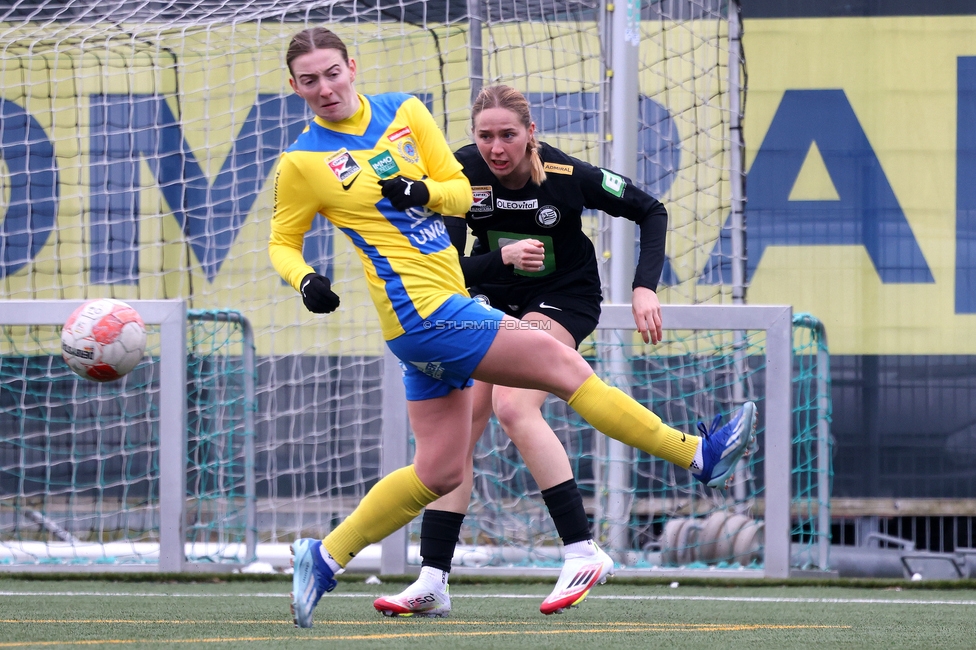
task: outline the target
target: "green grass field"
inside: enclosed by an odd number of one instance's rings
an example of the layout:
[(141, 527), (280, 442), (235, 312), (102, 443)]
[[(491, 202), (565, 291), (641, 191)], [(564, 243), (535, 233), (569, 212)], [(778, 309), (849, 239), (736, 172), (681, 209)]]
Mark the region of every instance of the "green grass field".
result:
[(976, 648), (976, 591), (969, 589), (934, 589), (915, 582), (874, 587), (785, 585), (692, 585), (644, 584), (619, 580), (595, 588), (582, 606), (565, 614), (545, 618), (537, 610), (550, 585), (541, 583), (473, 583), (470, 578), (453, 584), (453, 616), (443, 619), (386, 619), (377, 614), (370, 605), (376, 596), (400, 591), (402, 582), (371, 586), (349, 576), (318, 605), (313, 629), (294, 629), (288, 610), (289, 582), (282, 577), (266, 580), (230, 580), (198, 578), (199, 582), (132, 580), (57, 580), (46, 577), (42, 579), (0, 578), (0, 648), (251, 648), (421, 648), (425, 650), (480, 648), (517, 649), (618, 648)]

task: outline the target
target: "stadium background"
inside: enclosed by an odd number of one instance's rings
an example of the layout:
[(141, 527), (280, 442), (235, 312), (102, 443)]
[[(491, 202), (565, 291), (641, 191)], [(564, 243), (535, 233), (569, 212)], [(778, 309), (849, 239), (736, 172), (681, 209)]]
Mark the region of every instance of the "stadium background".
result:
[[(744, 127), (747, 179), (748, 304), (790, 304), (823, 320), (830, 338), (833, 393), (834, 497), (857, 499), (976, 499), (976, 365), (973, 317), (976, 312), (976, 43), (976, 9), (963, 2), (930, 2), (921, 9), (908, 2), (746, 2), (742, 10), (748, 77)], [(2, 294), (5, 298), (82, 298), (108, 286), (117, 298), (189, 297), (196, 308), (234, 307), (253, 321), (257, 330), (311, 321), (293, 292), (273, 275), (265, 251), (271, 165), (257, 166), (232, 181), (256, 187), (242, 222), (232, 224), (233, 236), (211, 234), (189, 208), (179, 211), (163, 170), (133, 169), (139, 190), (117, 193), (112, 201), (86, 194), (93, 181), (112, 187), (113, 175), (86, 165), (70, 145), (60, 144), (48, 156), (70, 162), (40, 184), (61, 186), (54, 234), (24, 242), (11, 235), (22, 215), (8, 210), (3, 227)], [(263, 462), (291, 467), (303, 444), (296, 433), (343, 428), (343, 414), (367, 405), (366, 434), (378, 427), (377, 356), (381, 346), (350, 250), (323, 225), (306, 252), (344, 287), (343, 300), (354, 307), (326, 324), (281, 329), (273, 339), (258, 337), (258, 354), (275, 360), (259, 365), (261, 410), (277, 414), (259, 423), (258, 435), (278, 439)], [(201, 64), (197, 82), (178, 109), (183, 131), (159, 129), (145, 151), (161, 146), (198, 152), (202, 176), (215, 179), (241, 124), (262, 120), (262, 109), (295, 117), (280, 133), (280, 144), (289, 142), (304, 119), (302, 106), (287, 96), (278, 50), (227, 62), (232, 71), (217, 73)], [(140, 128), (177, 121), (155, 94), (176, 91), (151, 72), (160, 66), (157, 50), (148, 49), (102, 87), (84, 86), (73, 96), (103, 97), (92, 109)], [(395, 86), (413, 86), (443, 121), (452, 145), (465, 140), (465, 94), (434, 91), (434, 70), (400, 70)], [(696, 286), (712, 251), (672, 256), (664, 301), (728, 301), (722, 290)], [(121, 239), (159, 242), (139, 250), (92, 250), (82, 232), (89, 197), (91, 213), (107, 215), (99, 226)], [(651, 164), (638, 179), (681, 218), (682, 179), (666, 182)], [(377, 450), (336, 450), (333, 471), (370, 475), (379, 470)], [(2, 116), (9, 125), (31, 111), (8, 91), (23, 84), (24, 70), (4, 68)], [(59, 110), (52, 122), (38, 125), (56, 135), (87, 123), (72, 110)], [(363, 359), (352, 377), (322, 361), (342, 341), (342, 354)], [(234, 79), (235, 97), (251, 97), (242, 105), (216, 93), (200, 94), (209, 78)], [(260, 485), (258, 490), (292, 494), (305, 477), (283, 473), (278, 486)], [(586, 137), (557, 142), (581, 157), (594, 157), (597, 148)], [(180, 44), (182, 57), (220, 48), (219, 31), (213, 41)], [(325, 387), (282, 382), (280, 378), (320, 372)], [(111, 101), (115, 83), (137, 101), (135, 111)], [(387, 91), (391, 82), (363, 80), (361, 92)], [(593, 133), (582, 98), (578, 132)], [(15, 146), (24, 133), (4, 129), (4, 148)], [(35, 218), (44, 219), (45, 193), (32, 199)], [(199, 246), (182, 246), (181, 233), (196, 229)], [(209, 117), (223, 101), (232, 119), (224, 122)], [(429, 3), (428, 11), (450, 14), (452, 4)], [(55, 64), (51, 85), (70, 83)], [(67, 109), (72, 101), (54, 94), (46, 100)], [(366, 48), (356, 53), (362, 63), (378, 55)], [(420, 61), (430, 45), (421, 43), (412, 57)], [(19, 188), (3, 188), (8, 207)], [(697, 8), (722, 2), (688, 3), (690, 17)], [(339, 460), (357, 454), (356, 470)], [(23, 161), (4, 155), (8, 170)], [(310, 411), (293, 407), (298, 402), (323, 408)], [(654, 18), (655, 3), (644, 8), (647, 20)], [(321, 356), (295, 353), (316, 348)]]
[[(976, 405), (971, 397), (976, 384), (973, 331), (976, 294), (973, 248), (976, 134), (976, 50), (972, 38), (976, 9), (962, 2), (903, 3), (895, 2), (758, 2), (744, 2), (745, 44), (750, 75), (745, 124), (749, 163), (747, 214), (751, 302), (786, 302), (823, 319), (830, 337), (833, 391), (834, 497), (917, 498), (973, 498), (976, 494)], [(790, 177), (797, 161), (804, 160), (800, 173)], [(857, 213), (876, 215), (857, 224)], [(809, 152), (811, 135), (820, 152)]]

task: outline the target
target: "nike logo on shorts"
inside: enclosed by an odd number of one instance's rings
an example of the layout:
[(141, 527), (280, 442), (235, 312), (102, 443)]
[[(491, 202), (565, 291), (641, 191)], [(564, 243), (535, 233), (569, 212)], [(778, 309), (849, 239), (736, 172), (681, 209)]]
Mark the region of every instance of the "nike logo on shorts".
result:
[(547, 304), (543, 301), (539, 303), (539, 308), (544, 309), (550, 309), (560, 311), (563, 309), (550, 305)]

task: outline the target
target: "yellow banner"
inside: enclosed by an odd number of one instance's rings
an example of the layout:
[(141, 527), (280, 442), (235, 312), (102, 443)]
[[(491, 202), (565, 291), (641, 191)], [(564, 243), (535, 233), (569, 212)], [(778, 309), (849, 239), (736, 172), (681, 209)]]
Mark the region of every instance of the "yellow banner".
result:
[(976, 179), (972, 163), (976, 108), (976, 17), (958, 17), (762, 20), (746, 21), (744, 44), (749, 75), (745, 123), (748, 163), (747, 231), (751, 276), (748, 303), (791, 303), (796, 311), (809, 311), (824, 322), (833, 354), (976, 354), (976, 278), (971, 227)]

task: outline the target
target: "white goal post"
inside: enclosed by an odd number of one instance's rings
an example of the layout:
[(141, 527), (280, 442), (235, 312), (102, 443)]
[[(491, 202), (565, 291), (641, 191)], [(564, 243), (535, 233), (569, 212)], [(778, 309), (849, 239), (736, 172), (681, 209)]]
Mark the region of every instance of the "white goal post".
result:
[[(760, 567), (755, 570), (675, 567), (671, 568), (656, 566), (620, 570), (619, 575), (688, 575), (774, 577), (788, 577), (791, 572), (791, 467), (793, 431), (792, 398), (793, 322), (791, 306), (685, 305), (662, 305), (667, 340), (673, 330), (721, 332), (728, 336), (747, 331), (762, 332), (764, 340), (763, 365), (765, 391), (761, 396), (764, 481), (764, 493), (762, 510), (765, 539), (761, 552)], [(398, 372), (385, 374), (383, 469), (389, 471), (410, 462), (406, 452), (406, 405)], [(558, 574), (558, 566), (532, 566), (531, 557), (516, 550), (482, 546), (475, 550), (461, 549), (455, 556), (455, 564), (466, 553), (474, 553), (482, 560), (475, 567), (458, 566), (453, 570), (458, 573), (535, 574)], [(381, 568), (384, 573), (400, 574), (417, 570), (417, 548), (408, 551), (407, 535), (402, 531), (382, 542)], [(620, 334), (629, 340), (635, 329), (630, 305), (604, 304), (598, 330)], [(559, 548), (537, 551), (536, 555), (551, 560), (560, 558)], [(605, 483), (596, 490), (630, 492), (633, 486), (613, 486)], [(740, 512), (745, 502), (755, 499), (755, 494), (736, 501)], [(541, 537), (544, 525), (535, 532)], [(628, 554), (617, 553), (618, 560)], [(709, 513), (698, 512), (702, 519)], [(469, 522), (477, 515), (468, 514)]]
[[(632, 343), (634, 330), (630, 305), (604, 305), (599, 330), (605, 341), (588, 352), (599, 374), (646, 403), (667, 422), (693, 432), (693, 422), (731, 411), (745, 398), (760, 404), (760, 444), (727, 493), (706, 490), (664, 462), (613, 451), (559, 400), (551, 399), (545, 415), (570, 452), (599, 539), (620, 563), (619, 575), (700, 575), (740, 577), (787, 577), (799, 563), (796, 556), (806, 552), (819, 570), (827, 567), (829, 475), (824, 385), (810, 375), (802, 392), (813, 391), (812, 451), (794, 474), (793, 458), (800, 458), (794, 414), (795, 324), (790, 306), (664, 305), (665, 338), (657, 349)], [(245, 512), (246, 530), (239, 542), (217, 546), (187, 529), (198, 508), (189, 504), (207, 499), (191, 476), (199, 467), (192, 450), (197, 434), (188, 435), (188, 403), (205, 410), (187, 392), (199, 377), (187, 373), (198, 353), (194, 322), (228, 319), (225, 314), (188, 313), (182, 301), (130, 301), (150, 330), (149, 364), (158, 366), (158, 389), (152, 382), (106, 389), (118, 392), (159, 392), (146, 398), (158, 404), (158, 449), (146, 438), (134, 443), (158, 455), (158, 495), (146, 505), (150, 531), (133, 532), (130, 523), (107, 533), (108, 523), (86, 521), (92, 513), (113, 520), (112, 506), (96, 503), (87, 509), (63, 506), (91, 487), (84, 479), (66, 487), (53, 480), (47, 488), (4, 493), (21, 507), (20, 517), (34, 519), (55, 541), (32, 541), (0, 516), (0, 570), (154, 570), (163, 572), (230, 570), (255, 560), (286, 568), (288, 543), (259, 543), (271, 536), (256, 514), (272, 510), (267, 497), (255, 499), (255, 484), (275, 480), (270, 467), (256, 476), (253, 421), (254, 383), (243, 382), (243, 476), (230, 488), (243, 487), (244, 500), (229, 505)], [(477, 532), (475, 546), (463, 542), (455, 558), (457, 573), (543, 575), (557, 573), (561, 550), (533, 487), (524, 485), (525, 467), (493, 423), (476, 455), (476, 490), (466, 525)], [(389, 354), (381, 361), (381, 475), (410, 463), (411, 444), (399, 363)], [(38, 384), (50, 413), (56, 413), (58, 399), (81, 411), (101, 411), (107, 394), (85, 392), (87, 386), (102, 386), (74, 376), (49, 344), (47, 376), (25, 376), (9, 383)], [(0, 328), (9, 340), (19, 337), (16, 328), (46, 330), (53, 341), (63, 322), (82, 301), (0, 301)], [(349, 568), (394, 575), (418, 570), (417, 521), (357, 556)], [(9, 461), (8, 446), (37, 447), (38, 432), (0, 435), (0, 471), (27, 476), (28, 470)], [(815, 533), (806, 549), (796, 550), (794, 518), (805, 508), (816, 514)], [(8, 352), (0, 358), (0, 371), (9, 379), (21, 360)], [(108, 414), (95, 422), (70, 429), (80, 439), (111, 420)], [(813, 487), (797, 510), (793, 484)], [(243, 376), (254, 378), (254, 357), (244, 353)], [(231, 438), (239, 425), (227, 420), (216, 434)], [(113, 447), (99, 450), (102, 462), (124, 452)], [(0, 395), (0, 418), (10, 418), (9, 400)], [(87, 456), (73, 457), (81, 477)], [(308, 535), (299, 526), (277, 534)], [(516, 469), (497, 476), (499, 462)], [(341, 511), (348, 515), (356, 500), (348, 500)], [(321, 516), (313, 502), (305, 516)], [(50, 436), (65, 436), (52, 423)], [(67, 379), (75, 388), (56, 388)], [(761, 461), (761, 480), (752, 474)], [(625, 357), (621, 367), (606, 362)]]
[[(253, 338), (247, 320), (231, 312), (189, 312), (183, 300), (127, 300), (140, 315), (149, 331), (148, 352), (135, 371), (117, 381), (99, 384), (74, 376), (61, 361), (56, 348), (62, 324), (84, 300), (10, 300), (0, 302), (0, 326), (7, 349), (0, 362), (6, 380), (22, 385), (23, 405), (3, 401), (4, 422), (20, 423), (0, 436), (0, 447), (48, 448), (43, 461), (72, 464), (74, 477), (84, 473), (83, 465), (133, 462), (130, 451), (148, 455), (146, 475), (132, 481), (150, 483), (148, 494), (117, 500), (130, 502), (115, 512), (96, 496), (90, 506), (82, 508), (77, 492), (92, 492), (91, 485), (80, 479), (77, 485), (58, 486), (56, 480), (38, 488), (38, 477), (28, 478), (27, 458), (21, 468), (9, 463), (9, 454), (4, 456), (3, 472), (21, 477), (20, 485), (34, 484), (33, 490), (4, 491), (5, 502), (15, 510), (11, 516), (26, 515), (59, 540), (55, 542), (28, 540), (8, 513), (0, 526), (0, 570), (32, 569), (67, 570), (156, 570), (164, 572), (231, 570), (255, 558), (253, 426), (254, 382)], [(235, 447), (236, 459), (219, 458), (217, 472), (224, 474), (215, 492), (192, 478), (199, 470), (189, 450), (188, 386), (201, 382), (198, 360), (216, 367), (230, 354), (238, 354), (237, 374), (244, 378), (232, 399), (243, 405), (233, 423), (222, 412), (223, 423), (206, 445), (227, 445), (225, 438), (237, 435), (243, 438)], [(68, 439), (60, 445), (73, 451), (69, 457), (54, 452), (53, 443), (26, 421), (39, 415), (82, 412), (101, 412), (94, 420), (58, 426), (52, 423), (45, 431), (50, 438)], [(235, 321), (242, 343), (234, 350), (225, 342), (207, 349), (198, 342), (200, 324)], [(196, 528), (205, 528), (200, 518), (238, 517), (244, 524), (237, 543), (221, 544), (220, 533), (188, 531), (187, 517), (192, 514)], [(46, 361), (47, 372), (16, 375), (9, 369), (22, 361), (8, 349), (22, 338), (37, 344), (31, 355)], [(102, 428), (146, 430), (143, 435), (123, 437), (120, 444), (100, 442), (94, 454), (73, 453), (83, 437), (100, 436)], [(219, 372), (201, 378), (210, 392), (220, 392), (214, 383), (222, 381)], [(228, 464), (242, 466), (241, 475), (228, 481)], [(204, 502), (205, 515), (187, 512), (193, 502)], [(151, 404), (144, 412), (129, 413), (132, 402)], [(32, 393), (44, 395), (45, 405), (31, 408)], [(112, 412), (111, 402), (129, 400), (119, 413)], [(221, 408), (195, 400), (197, 410)], [(195, 368), (194, 377), (188, 377), (188, 366)], [(242, 499), (227, 493), (240, 490)], [(105, 472), (101, 464), (93, 473)], [(205, 462), (215, 464), (212, 454)]]
[[(734, 331), (761, 330), (766, 332), (765, 364), (766, 386), (764, 406), (765, 435), (764, 466), (766, 499), (764, 512), (765, 544), (763, 569), (765, 577), (784, 578), (790, 574), (790, 530), (792, 417), (792, 307), (781, 305), (734, 305), (730, 306), (708, 305), (663, 305), (661, 318), (669, 330), (729, 330)], [(632, 311), (630, 305), (607, 305), (603, 307), (599, 328), (628, 331), (634, 328)]]
[[(184, 562), (183, 541), (183, 492), (185, 483), (186, 435), (186, 306), (183, 300), (135, 300), (128, 302), (140, 315), (146, 325), (159, 327), (159, 353), (160, 357), (159, 400), (164, 407), (159, 410), (159, 470), (160, 490), (159, 513), (159, 554), (158, 565), (160, 571), (182, 571)], [(0, 325), (21, 326), (51, 325), (60, 328), (74, 310), (86, 301), (77, 300), (20, 300), (0, 302)]]

